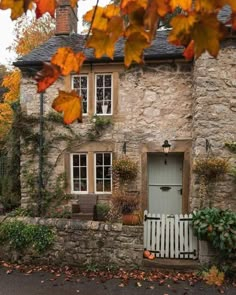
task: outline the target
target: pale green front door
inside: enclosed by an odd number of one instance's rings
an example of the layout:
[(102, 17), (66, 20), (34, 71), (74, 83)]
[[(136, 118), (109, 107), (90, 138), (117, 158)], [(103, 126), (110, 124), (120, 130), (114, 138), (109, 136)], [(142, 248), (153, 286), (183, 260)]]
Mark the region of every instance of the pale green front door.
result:
[(164, 154), (150, 153), (148, 156), (148, 190), (149, 194), (148, 203), (148, 209), (150, 213), (171, 214), (182, 214), (182, 186), (183, 164), (183, 154), (169, 154), (166, 157)]

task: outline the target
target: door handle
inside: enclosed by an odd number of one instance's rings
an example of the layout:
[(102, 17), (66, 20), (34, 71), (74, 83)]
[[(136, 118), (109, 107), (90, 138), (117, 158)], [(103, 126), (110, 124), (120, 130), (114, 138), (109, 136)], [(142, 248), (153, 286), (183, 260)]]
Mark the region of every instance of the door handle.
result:
[(159, 188), (163, 191), (168, 191), (172, 188), (169, 186), (163, 186)]
[(182, 188), (178, 190), (182, 196)]

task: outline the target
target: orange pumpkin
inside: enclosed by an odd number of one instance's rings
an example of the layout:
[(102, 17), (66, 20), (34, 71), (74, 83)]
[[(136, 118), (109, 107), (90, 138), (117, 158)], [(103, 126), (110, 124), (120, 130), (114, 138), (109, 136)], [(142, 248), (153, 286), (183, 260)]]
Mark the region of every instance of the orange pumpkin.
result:
[(154, 260), (155, 259), (155, 255), (154, 254), (150, 254), (148, 258), (150, 260)]
[(152, 254), (147, 250), (145, 250), (143, 254), (144, 257), (147, 258)]

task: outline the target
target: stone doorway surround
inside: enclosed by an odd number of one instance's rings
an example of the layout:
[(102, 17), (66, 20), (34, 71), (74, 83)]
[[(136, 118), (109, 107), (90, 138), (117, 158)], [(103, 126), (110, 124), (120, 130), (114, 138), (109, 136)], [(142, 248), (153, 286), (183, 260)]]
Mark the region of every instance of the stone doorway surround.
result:
[[(190, 186), (191, 180), (191, 157), (192, 143), (192, 139), (176, 139), (174, 140), (170, 140), (171, 144), (171, 149), (170, 153), (183, 153), (184, 157), (183, 166), (183, 182), (182, 213), (184, 214), (189, 213), (190, 209), (189, 203), (189, 199), (191, 192)], [(151, 143), (143, 144), (141, 148), (141, 167), (142, 165), (141, 174), (141, 185), (142, 207), (142, 212), (148, 208), (148, 153), (163, 153), (162, 146), (161, 146), (163, 141), (159, 143)]]

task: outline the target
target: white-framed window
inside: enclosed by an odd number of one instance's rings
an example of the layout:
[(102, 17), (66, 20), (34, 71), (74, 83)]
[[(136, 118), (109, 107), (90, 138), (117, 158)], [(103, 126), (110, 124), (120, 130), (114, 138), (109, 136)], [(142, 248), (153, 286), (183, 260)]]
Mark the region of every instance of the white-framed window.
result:
[(95, 74), (95, 113), (97, 114), (106, 115), (110, 115), (112, 114), (113, 96), (112, 85), (113, 83), (112, 74), (106, 73), (104, 73), (99, 74)]
[(84, 193), (88, 193), (88, 158), (86, 153), (80, 153), (76, 154), (71, 154), (71, 188), (72, 192)]
[(83, 114), (88, 114), (88, 79), (88, 75), (75, 75), (73, 76), (72, 77), (72, 88), (77, 91), (78, 95), (82, 97), (82, 110)]
[(97, 152), (99, 153), (95, 153), (94, 157), (95, 167), (95, 192), (98, 193), (111, 193), (112, 191), (112, 153), (110, 152)]

